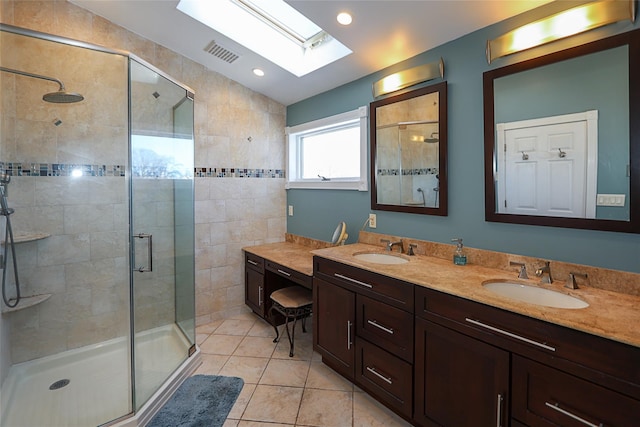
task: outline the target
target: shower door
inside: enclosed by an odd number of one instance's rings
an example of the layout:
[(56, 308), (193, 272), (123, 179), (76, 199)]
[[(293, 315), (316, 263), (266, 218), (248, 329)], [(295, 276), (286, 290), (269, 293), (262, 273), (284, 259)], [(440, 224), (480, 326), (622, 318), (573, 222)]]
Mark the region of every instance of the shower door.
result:
[(132, 351), (134, 378), (134, 407), (137, 411), (188, 357), (194, 346), (195, 333), (194, 268), (194, 220), (193, 216), (194, 188), (193, 96), (189, 91), (147, 66), (130, 59), (131, 181), (131, 225), (133, 346)]

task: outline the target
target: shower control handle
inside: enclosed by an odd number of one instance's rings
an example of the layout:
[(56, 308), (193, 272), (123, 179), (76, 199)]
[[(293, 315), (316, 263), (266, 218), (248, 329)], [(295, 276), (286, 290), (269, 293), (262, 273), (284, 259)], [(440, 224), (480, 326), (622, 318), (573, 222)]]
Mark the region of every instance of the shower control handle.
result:
[[(148, 238), (148, 267), (134, 267), (133, 271), (144, 272), (152, 272), (153, 270), (152, 242), (152, 234), (140, 233), (133, 237), (141, 239)], [(135, 239), (134, 244), (135, 246)]]

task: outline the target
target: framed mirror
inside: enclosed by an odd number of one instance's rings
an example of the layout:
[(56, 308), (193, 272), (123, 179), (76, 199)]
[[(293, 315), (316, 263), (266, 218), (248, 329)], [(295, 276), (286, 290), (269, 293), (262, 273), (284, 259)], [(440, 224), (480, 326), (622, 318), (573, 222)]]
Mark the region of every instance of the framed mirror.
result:
[(483, 76), (484, 116), (485, 221), (636, 233), (640, 233), (640, 81), (632, 76), (640, 75), (640, 29), (522, 62), (485, 72)]
[(447, 216), (447, 82), (442, 82), (437, 84), (421, 88), (372, 102), (370, 106), (371, 174), (371, 207), (375, 210), (392, 211)]

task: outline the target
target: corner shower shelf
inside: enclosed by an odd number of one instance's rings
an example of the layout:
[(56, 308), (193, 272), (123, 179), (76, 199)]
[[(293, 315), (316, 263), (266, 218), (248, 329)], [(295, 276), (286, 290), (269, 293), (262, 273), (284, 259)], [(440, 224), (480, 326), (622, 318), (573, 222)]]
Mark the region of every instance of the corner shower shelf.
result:
[(4, 306), (2, 308), (2, 314), (17, 311), (31, 307), (39, 304), (47, 300), (51, 297), (51, 294), (40, 294), (42, 295), (37, 295), (25, 297), (21, 297), (19, 304), (15, 307), (12, 308)]
[(27, 233), (23, 234), (17, 234), (14, 236), (15, 242), (16, 244), (21, 243), (23, 243), (35, 241), (43, 239), (50, 237), (50, 234), (44, 233)]

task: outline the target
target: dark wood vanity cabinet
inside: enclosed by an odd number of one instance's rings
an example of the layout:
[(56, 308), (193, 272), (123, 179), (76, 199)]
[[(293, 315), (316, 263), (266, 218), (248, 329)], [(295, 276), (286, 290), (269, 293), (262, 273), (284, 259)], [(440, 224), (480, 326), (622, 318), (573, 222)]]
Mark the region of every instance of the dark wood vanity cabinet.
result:
[(640, 348), (500, 309), (316, 256), (314, 260), (314, 349), (320, 353), (325, 363), (413, 424), (425, 427), (508, 426), (515, 427), (561, 426), (632, 427), (640, 426)]
[[(306, 275), (290, 268), (258, 256), (249, 252), (245, 252), (245, 303), (258, 315), (268, 320), (269, 311), (272, 305), (270, 297), (271, 293), (279, 289), (291, 286), (300, 285), (309, 288), (313, 285), (311, 276)], [(275, 320), (278, 325), (284, 322), (284, 317), (276, 313)]]
[(492, 425), (500, 426), (640, 426), (640, 349), (620, 343), (425, 288), (416, 287), (416, 300), (415, 421), (422, 426)]
[(313, 288), (314, 310), (314, 349), (320, 353), (325, 363), (383, 403), (408, 420), (413, 416), (413, 285), (398, 280), (314, 256), (314, 284)]

